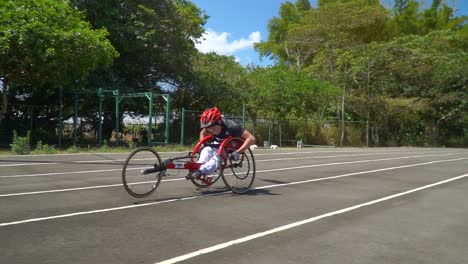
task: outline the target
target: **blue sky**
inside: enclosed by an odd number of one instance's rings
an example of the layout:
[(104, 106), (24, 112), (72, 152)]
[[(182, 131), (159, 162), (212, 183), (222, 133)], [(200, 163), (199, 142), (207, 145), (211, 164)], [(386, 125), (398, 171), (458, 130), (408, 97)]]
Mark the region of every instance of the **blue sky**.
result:
[[(279, 9), (281, 4), (287, 0), (190, 0), (210, 16), (205, 26), (206, 31), (203, 42), (196, 47), (202, 52), (215, 51), (216, 53), (224, 55), (233, 55), (240, 64), (245, 65), (252, 63), (256, 65), (266, 66), (273, 63), (264, 57), (261, 62), (259, 56), (253, 48), (253, 43), (261, 41), (266, 41), (268, 37), (268, 31), (267, 26), (270, 19), (278, 15)], [(456, 0), (456, 16), (468, 15), (468, 0)], [(385, 6), (390, 5), (391, 0), (382, 0)], [(311, 5), (316, 7), (317, 0), (310, 0)], [(452, 7), (454, 0), (445, 0)], [(426, 6), (433, 2), (426, 0)], [(295, 0), (290, 1), (295, 3)]]
[(253, 43), (267, 40), (268, 36), (268, 31), (267, 26), (270, 19), (278, 15), (280, 5), (286, 0), (192, 0), (198, 7), (206, 12), (210, 17), (205, 26), (206, 31), (205, 40), (201, 45), (196, 45), (201, 52), (214, 51), (219, 54), (226, 55), (234, 55), (237, 61), (243, 65), (251, 63), (258, 65), (266, 65), (272, 62), (266, 59), (260, 62), (259, 55), (253, 50)]

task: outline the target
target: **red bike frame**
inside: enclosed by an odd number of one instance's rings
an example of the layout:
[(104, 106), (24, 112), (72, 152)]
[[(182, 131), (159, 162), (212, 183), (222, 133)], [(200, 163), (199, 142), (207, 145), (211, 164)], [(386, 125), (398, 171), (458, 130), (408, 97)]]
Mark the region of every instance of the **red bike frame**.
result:
[[(189, 156), (169, 159), (165, 161), (165, 169), (177, 169), (198, 170), (203, 163), (197, 163), (195, 154), (200, 152), (202, 147), (208, 142), (213, 141), (213, 135), (208, 135), (198, 142), (193, 149), (189, 154)], [(223, 170), (225, 165), (227, 161), (227, 157), (221, 154), (226, 147), (229, 147), (237, 149), (241, 146), (227, 146), (227, 141), (233, 137), (229, 136), (219, 144), (218, 150), (218, 154), (223, 160), (222, 164), (222, 168), (218, 169)], [(190, 157), (190, 162), (174, 162), (175, 159), (180, 159), (187, 158)], [(212, 182), (209, 180), (201, 179), (202, 182), (208, 185)]]

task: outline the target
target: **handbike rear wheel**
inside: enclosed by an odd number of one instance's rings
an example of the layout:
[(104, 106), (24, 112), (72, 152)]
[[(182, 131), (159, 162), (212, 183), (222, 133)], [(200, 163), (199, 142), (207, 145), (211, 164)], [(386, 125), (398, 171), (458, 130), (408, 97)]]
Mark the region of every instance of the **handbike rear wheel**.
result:
[(249, 148), (244, 151), (240, 156), (239, 160), (235, 161), (231, 159), (230, 153), (231, 153), (237, 149), (243, 144), (243, 140), (239, 138), (230, 138), (226, 143), (224, 148), (222, 152), (225, 161), (226, 161), (223, 167), (220, 172), (226, 187), (235, 193), (242, 194), (248, 192), (253, 184), (255, 179), (256, 168), (253, 153)]
[(155, 150), (150, 147), (140, 147), (131, 153), (126, 160), (122, 172), (122, 179), (125, 190), (131, 195), (137, 198), (143, 198), (148, 196), (153, 193), (160, 184), (164, 171), (160, 171), (146, 174), (143, 172), (148, 169), (162, 166), (162, 161), (160, 155)]

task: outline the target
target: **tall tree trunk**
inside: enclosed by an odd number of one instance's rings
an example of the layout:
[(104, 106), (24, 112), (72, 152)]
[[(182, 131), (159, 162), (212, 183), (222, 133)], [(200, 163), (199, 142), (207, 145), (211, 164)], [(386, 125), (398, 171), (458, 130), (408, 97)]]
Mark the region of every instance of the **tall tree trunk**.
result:
[(431, 146), (436, 146), (437, 144), (438, 125), (435, 120), (432, 120), (432, 123), (430, 129), (430, 142)]
[(369, 110), (367, 113), (366, 128), (366, 146), (369, 147)]
[(437, 146), (439, 142), (438, 143), (439, 129), (440, 127), (444, 121), (449, 119), (454, 115), (456, 115), (457, 111), (453, 112), (451, 112), (445, 115), (444, 115), (436, 121), (434, 119), (431, 126), (430, 139), (430, 141), (432, 145), (433, 146)]
[(379, 146), (379, 128), (377, 127), (372, 127), (371, 130), (371, 134), (373, 141), (376, 146)]
[(330, 47), (329, 56), (329, 70), (330, 78), (333, 84), (336, 85), (337, 83), (336, 79), (334, 75), (334, 70), (333, 55), (333, 51)]
[(247, 113), (248, 111), (250, 118), (251, 116), (252, 124), (252, 129), (251, 133), (252, 132), (254, 136), (256, 132), (257, 122), (257, 113), (255, 111), (251, 111), (249, 107), (247, 110)]
[[(369, 105), (367, 108), (367, 112), (366, 129), (366, 146), (369, 147), (369, 122), (370, 114)], [(367, 63), (367, 95), (369, 99), (370, 97), (370, 74), (371, 64), (369, 60)]]
[[(334, 65), (333, 54), (333, 50), (330, 46), (329, 49), (329, 73), (331, 82), (336, 86), (337, 85), (337, 81), (335, 77), (334, 71), (335, 71)], [(344, 128), (344, 123), (340, 121), (342, 120), (340, 117), (339, 108), (337, 105), (337, 119), (340, 120), (338, 123), (341, 124), (341, 129), (343, 134)], [(337, 128), (337, 141), (338, 139), (338, 135), (339, 131)], [(342, 139), (341, 139), (340, 144), (341, 147), (342, 145)], [(343, 104), (342, 106), (342, 111), (343, 109)], [(341, 135), (341, 138), (344, 136), (342, 135)], [(344, 98), (341, 99), (344, 101)]]
[(296, 68), (297, 66), (296, 72), (299, 73), (301, 69), (301, 66), (300, 55), (298, 55), (296, 61)]
[(8, 90), (8, 80), (5, 76), (4, 79), (2, 81), (2, 88), (3, 86), (2, 93), (2, 105), (0, 111), (0, 126), (6, 114), (8, 106), (8, 96), (7, 98)]
[(340, 108), (337, 104), (336, 107), (336, 118), (337, 122), (336, 137), (335, 136), (336, 142), (333, 143), (336, 145), (338, 145), (339, 134), (341, 125)]
[(345, 65), (344, 73), (345, 75), (343, 86), (342, 100), (341, 105), (341, 131), (340, 146), (343, 146), (344, 141), (345, 129), (345, 100), (346, 84), (347, 80), (346, 76), (347, 72), (347, 65)]

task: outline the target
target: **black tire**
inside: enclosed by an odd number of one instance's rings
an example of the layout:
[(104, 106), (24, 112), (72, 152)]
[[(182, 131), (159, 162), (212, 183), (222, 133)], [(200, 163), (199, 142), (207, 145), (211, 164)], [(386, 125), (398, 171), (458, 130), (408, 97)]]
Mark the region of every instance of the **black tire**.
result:
[(160, 184), (164, 171), (160, 171), (147, 174), (142, 173), (144, 169), (154, 168), (162, 165), (161, 157), (155, 150), (150, 147), (140, 147), (131, 153), (126, 160), (122, 172), (122, 179), (125, 190), (131, 195), (137, 198), (143, 198), (148, 196), (154, 192)]
[(230, 190), (235, 193), (242, 194), (248, 192), (253, 184), (255, 179), (256, 168), (255, 165), (255, 161), (253, 153), (249, 148), (244, 151), (240, 156), (239, 160), (235, 161), (231, 159), (230, 153), (236, 150), (236, 147), (232, 147), (233, 145), (239, 147), (243, 142), (243, 140), (239, 138), (231, 138), (227, 143), (226, 141), (225, 148), (222, 152), (225, 159), (226, 163), (223, 167), (224, 169), (220, 171), (221, 175), (226, 186)]

